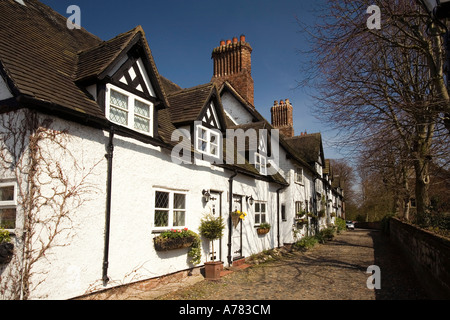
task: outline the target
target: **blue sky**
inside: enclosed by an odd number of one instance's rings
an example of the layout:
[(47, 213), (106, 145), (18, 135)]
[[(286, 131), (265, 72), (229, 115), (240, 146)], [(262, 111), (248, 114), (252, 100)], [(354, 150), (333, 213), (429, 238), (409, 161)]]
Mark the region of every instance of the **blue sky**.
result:
[(310, 112), (312, 100), (305, 90), (297, 88), (297, 81), (304, 79), (300, 69), (302, 61), (306, 57), (299, 53), (299, 49), (307, 49), (307, 44), (303, 40), (297, 20), (307, 23), (313, 23), (314, 19), (312, 7), (323, 1), (291, 0), (230, 0), (226, 1), (208, 0), (169, 0), (159, 1), (137, 0), (122, 1), (116, 0), (40, 0), (68, 18), (67, 8), (71, 5), (78, 5), (81, 10), (81, 26), (104, 40), (110, 39), (139, 25), (143, 27), (158, 69), (161, 74), (184, 88), (206, 83), (211, 80), (213, 69), (211, 57), (212, 50), (219, 45), (220, 40), (225, 40), (245, 34), (253, 49), (252, 60), (252, 74), (255, 84), (255, 105), (258, 111), (270, 121), (270, 110), (274, 101), (289, 98), (294, 107), (294, 128), (297, 135), (306, 130), (308, 133), (321, 132), (324, 140), (325, 156), (329, 158), (343, 158), (333, 147), (334, 134), (328, 129), (326, 124), (321, 124)]

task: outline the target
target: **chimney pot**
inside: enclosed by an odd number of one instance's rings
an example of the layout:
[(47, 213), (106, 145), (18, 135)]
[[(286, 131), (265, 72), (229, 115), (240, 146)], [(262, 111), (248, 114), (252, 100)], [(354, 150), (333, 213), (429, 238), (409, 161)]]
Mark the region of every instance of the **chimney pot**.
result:
[(245, 34), (244, 36), (243, 33), (240, 37), (240, 42), (245, 42), (246, 40)]
[(224, 46), (225, 44), (225, 40), (221, 40), (220, 42), (220, 46)]
[(232, 41), (231, 40), (227, 40), (226, 43), (228, 45), (232, 43)]
[(238, 38), (237, 37), (233, 37), (233, 43), (238, 43)]

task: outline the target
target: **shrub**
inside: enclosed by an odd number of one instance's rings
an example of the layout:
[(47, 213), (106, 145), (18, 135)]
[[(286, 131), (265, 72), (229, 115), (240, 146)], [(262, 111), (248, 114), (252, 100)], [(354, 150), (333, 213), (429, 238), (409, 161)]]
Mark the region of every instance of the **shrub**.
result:
[(302, 250), (307, 250), (312, 248), (317, 244), (318, 240), (315, 236), (308, 236), (303, 238), (294, 244), (294, 248), (295, 247)]
[(320, 231), (316, 237), (320, 243), (324, 243), (328, 241), (332, 241), (334, 239), (335, 233), (335, 229), (334, 227), (330, 227)]
[(336, 224), (338, 234), (339, 233), (341, 233), (341, 232), (346, 230), (346, 223), (344, 219), (340, 218), (336, 218), (335, 224)]
[(3, 243), (9, 243), (11, 240), (10, 235), (8, 231), (1, 228), (0, 229), (0, 244)]

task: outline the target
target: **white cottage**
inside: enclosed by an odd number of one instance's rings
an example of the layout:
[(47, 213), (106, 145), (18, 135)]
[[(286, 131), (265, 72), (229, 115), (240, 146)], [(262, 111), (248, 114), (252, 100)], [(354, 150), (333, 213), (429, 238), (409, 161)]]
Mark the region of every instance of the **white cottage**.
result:
[[(194, 268), (186, 249), (156, 251), (153, 241), (160, 233), (172, 229), (197, 231), (202, 217), (208, 213), (222, 217), (228, 223), (224, 237), (216, 242), (213, 253), (207, 240), (202, 242), (201, 264), (214, 258), (230, 265), (255, 253), (291, 243), (309, 231), (295, 223), (296, 213), (302, 210), (317, 212), (317, 181), (322, 181), (322, 170), (305, 161), (300, 152), (257, 112), (253, 104), (253, 81), (251, 77), (251, 48), (243, 36), (213, 50), (215, 72), (212, 82), (185, 90), (159, 74), (142, 28), (138, 27), (105, 42), (83, 29), (68, 29), (65, 18), (36, 0), (25, 0), (24, 5), (13, 0), (0, 1), (0, 146), (0, 226), (10, 232), (14, 246), (13, 257), (0, 267), (0, 295), (4, 298), (41, 299), (67, 299), (110, 288), (146, 280)], [(229, 213), (237, 210), (247, 212), (246, 218), (234, 226)], [(263, 222), (273, 226), (268, 234), (261, 235), (256, 231)]]

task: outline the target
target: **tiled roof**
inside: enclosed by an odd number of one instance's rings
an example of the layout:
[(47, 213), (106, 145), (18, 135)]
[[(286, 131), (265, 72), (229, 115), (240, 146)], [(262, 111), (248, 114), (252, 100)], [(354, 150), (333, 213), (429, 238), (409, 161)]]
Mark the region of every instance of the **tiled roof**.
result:
[(78, 57), (77, 52), (99, 44), (101, 40), (83, 29), (77, 30), (69, 30), (66, 25), (67, 18), (60, 15), (47, 6), (35, 0), (26, 0), (26, 7), (13, 0), (2, 0), (0, 4), (0, 62), (4, 72), (14, 87), (15, 93), (25, 95), (34, 99), (47, 102), (82, 113), (97, 117), (105, 117), (96, 102), (89, 98), (88, 94), (74, 83), (72, 77), (75, 73)]
[(321, 146), (322, 142), (320, 133), (316, 133), (312, 134), (308, 134), (284, 139), (296, 152), (303, 159), (310, 164), (317, 162), (318, 159), (321, 153)]
[(206, 84), (187, 89), (184, 89), (177, 91), (168, 94), (168, 99), (169, 103), (172, 122), (176, 125), (177, 124), (189, 122), (194, 121), (198, 118), (200, 112), (207, 102), (212, 93), (212, 89), (214, 88), (214, 83), (208, 83)]
[(96, 77), (102, 73), (119, 55), (137, 35), (141, 28), (137, 27), (125, 33), (121, 34), (110, 40), (102, 42), (95, 46), (87, 49), (78, 53), (78, 63), (75, 78), (76, 80), (80, 80), (95, 76)]
[[(0, 31), (0, 74), (7, 77), (7, 81), (16, 97), (24, 97), (23, 101), (33, 103), (37, 105), (48, 104), (65, 112), (71, 110), (70, 114), (83, 114), (107, 123), (103, 110), (83, 87), (85, 81), (97, 79), (105, 74), (108, 69), (132, 46), (139, 41), (147, 55), (152, 74), (151, 79), (157, 93), (167, 108), (158, 108), (158, 127), (159, 137), (169, 146), (178, 143), (171, 141), (171, 136), (177, 124), (188, 123), (197, 119), (212, 95), (219, 92), (213, 82), (191, 88), (184, 89), (159, 74), (155, 64), (143, 30), (140, 25), (105, 42), (83, 29), (70, 30), (66, 24), (67, 18), (57, 13), (47, 6), (36, 0), (25, 0), (25, 6), (13, 0), (0, 0), (0, 20), (2, 24)], [(223, 165), (232, 170), (236, 169), (247, 174), (285, 185), (286, 181), (278, 174), (268, 177), (262, 177), (252, 164), (244, 160), (244, 164)], [(264, 118), (254, 109), (249, 106), (249, 110), (258, 122), (250, 125), (255, 128), (271, 127)], [(230, 90), (235, 90), (228, 84)]]

